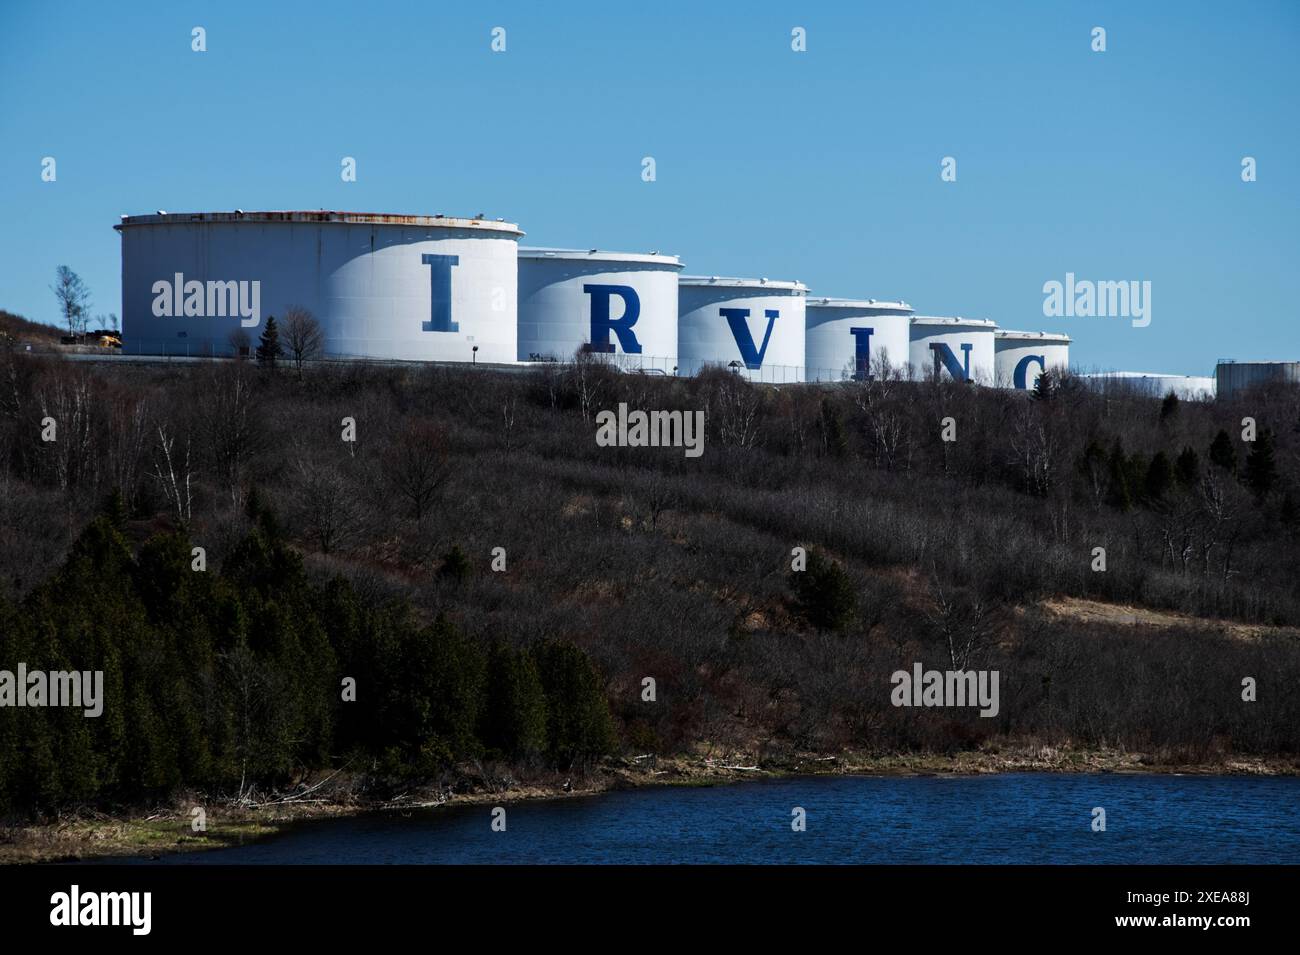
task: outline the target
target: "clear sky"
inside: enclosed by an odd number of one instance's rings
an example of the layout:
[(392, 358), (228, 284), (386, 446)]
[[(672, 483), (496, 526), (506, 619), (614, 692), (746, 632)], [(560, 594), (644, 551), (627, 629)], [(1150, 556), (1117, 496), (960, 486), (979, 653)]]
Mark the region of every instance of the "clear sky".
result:
[[(1218, 357), (1300, 359), (1295, 288), (1300, 272), (1300, 2), (701, 2), (192, 2), (124, 3), (0, 0), (0, 307), (52, 324), (58, 317), (50, 286), (56, 266), (67, 263), (92, 286), (95, 313), (120, 312), (119, 214), (288, 208), (500, 216), (522, 225), (526, 244), (679, 253), (688, 272), (801, 279), (817, 294), (904, 299), (925, 313), (990, 318), (1007, 328), (1064, 331), (1074, 337), (1073, 362), (1088, 367), (1210, 375)], [(1136, 329), (1127, 318), (1045, 318), (1043, 284), (1070, 272), (1081, 279), (1152, 282), (1151, 325)], [(341, 181), (342, 156), (357, 158), (357, 182)], [(208, 52), (191, 51), (192, 27), (206, 28)], [(957, 181), (940, 181), (943, 157), (956, 158)], [(1257, 159), (1257, 182), (1241, 181), (1244, 156)], [(506, 52), (491, 52), (491, 30), (506, 28)], [(57, 181), (41, 181), (44, 156), (57, 159)], [(791, 50), (793, 28), (806, 29), (807, 52)], [(1095, 26), (1106, 28), (1106, 52), (1091, 50)], [(656, 181), (641, 180), (644, 156), (656, 159)]]

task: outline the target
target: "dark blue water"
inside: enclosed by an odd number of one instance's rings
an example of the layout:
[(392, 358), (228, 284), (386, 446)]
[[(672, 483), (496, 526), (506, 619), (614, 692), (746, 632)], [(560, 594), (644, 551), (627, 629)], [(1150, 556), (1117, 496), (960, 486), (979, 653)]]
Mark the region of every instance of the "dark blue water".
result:
[[(305, 823), (270, 841), (217, 851), (163, 857), (166, 864), (527, 863), (1094, 863), (1151, 864), (1300, 863), (1300, 779), (1200, 776), (1011, 774), (973, 777), (808, 777), (701, 788), (660, 787), (543, 802), (507, 803), (507, 831), (491, 831), (491, 806), (452, 808)], [(1093, 807), (1106, 809), (1106, 832), (1091, 831)], [(807, 830), (791, 831), (792, 808), (806, 809)]]

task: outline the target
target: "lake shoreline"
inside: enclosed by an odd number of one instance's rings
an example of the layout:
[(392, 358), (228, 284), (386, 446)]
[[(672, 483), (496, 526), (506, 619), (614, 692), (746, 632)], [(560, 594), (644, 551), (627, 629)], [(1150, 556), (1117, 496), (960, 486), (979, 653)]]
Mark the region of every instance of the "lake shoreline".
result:
[[(303, 782), (299, 791), (251, 805), (193, 797), (168, 805), (113, 814), (93, 812), (46, 824), (0, 828), (0, 864), (48, 863), (153, 858), (172, 853), (217, 850), (271, 838), (302, 822), (458, 806), (491, 805), (598, 795), (610, 791), (659, 786), (709, 786), (801, 776), (966, 776), (1023, 773), (1251, 776), (1300, 776), (1300, 757), (1224, 757), (1202, 762), (1158, 762), (1148, 754), (1038, 747), (965, 752), (949, 755), (915, 754), (880, 756), (849, 752), (832, 755), (801, 754), (780, 758), (717, 757), (702, 754), (609, 759), (586, 777), (563, 779), (551, 774), (520, 783), (509, 774), (495, 779), (477, 766), (465, 769), (451, 788), (423, 787), (386, 799), (357, 794), (359, 776), (324, 773)], [(203, 807), (206, 830), (193, 830), (193, 808)]]

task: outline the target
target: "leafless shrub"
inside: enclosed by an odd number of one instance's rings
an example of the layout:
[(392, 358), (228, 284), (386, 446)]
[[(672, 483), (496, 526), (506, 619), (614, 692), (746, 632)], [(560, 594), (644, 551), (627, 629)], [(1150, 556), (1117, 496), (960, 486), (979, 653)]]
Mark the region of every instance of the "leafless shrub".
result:
[(988, 650), (995, 634), (989, 607), (981, 597), (944, 586), (937, 578), (931, 578), (930, 593), (934, 606), (928, 617), (929, 622), (945, 647), (953, 670), (965, 670), (973, 660)]
[(407, 505), (414, 520), (420, 525), (450, 476), (451, 472), (445, 430), (431, 423), (420, 421), (409, 421), (400, 429), (393, 442), (384, 453), (384, 472), (394, 493)]
[(253, 373), (243, 362), (211, 366), (199, 379), (194, 408), (213, 473), (220, 479), (232, 505), (236, 508), (242, 504), (245, 490), (244, 483), (249, 462), (266, 446), (266, 432), (259, 405), (254, 393), (255, 381)]
[(298, 379), (302, 380), (303, 363), (319, 358), (323, 350), (324, 336), (319, 323), (308, 309), (300, 306), (291, 306), (285, 311), (281, 326), (281, 338), (287, 354), (295, 368)]
[(354, 536), (360, 509), (356, 489), (351, 486), (337, 466), (314, 462), (304, 456), (299, 458), (298, 469), (301, 482), (299, 511), (304, 533), (322, 553), (329, 554), (346, 545)]

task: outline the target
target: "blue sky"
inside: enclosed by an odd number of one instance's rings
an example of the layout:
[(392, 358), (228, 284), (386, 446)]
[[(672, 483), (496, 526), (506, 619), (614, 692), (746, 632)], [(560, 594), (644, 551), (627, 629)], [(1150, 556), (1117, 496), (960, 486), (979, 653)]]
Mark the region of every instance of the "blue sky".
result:
[[(124, 212), (310, 208), (500, 216), (521, 224), (528, 244), (677, 252), (692, 273), (798, 278), (819, 294), (906, 299), (924, 313), (990, 318), (1007, 328), (1065, 331), (1075, 338), (1072, 360), (1085, 367), (1208, 374), (1219, 357), (1300, 359), (1294, 288), (1300, 257), (1300, 2), (668, 3), (70, 3), (3, 0), (0, 20), (0, 307), (54, 323), (53, 270), (68, 263), (92, 286), (95, 312), (120, 312), (119, 240), (111, 227)], [(1152, 324), (1139, 329), (1123, 318), (1044, 318), (1042, 284), (1069, 272), (1082, 279), (1152, 281)], [(1241, 182), (1241, 157), (1256, 157), (1259, 181)], [(357, 158), (358, 182), (340, 180), (341, 157)], [(191, 27), (207, 29), (207, 53), (190, 51)], [(942, 157), (957, 158), (957, 182), (940, 181)], [(57, 158), (57, 182), (40, 181), (43, 156)], [(1092, 27), (1107, 29), (1107, 52), (1091, 51)], [(808, 52), (791, 51), (793, 27), (806, 28)], [(506, 53), (489, 49), (494, 26), (506, 28)], [(642, 156), (655, 157), (657, 181), (642, 182)]]

